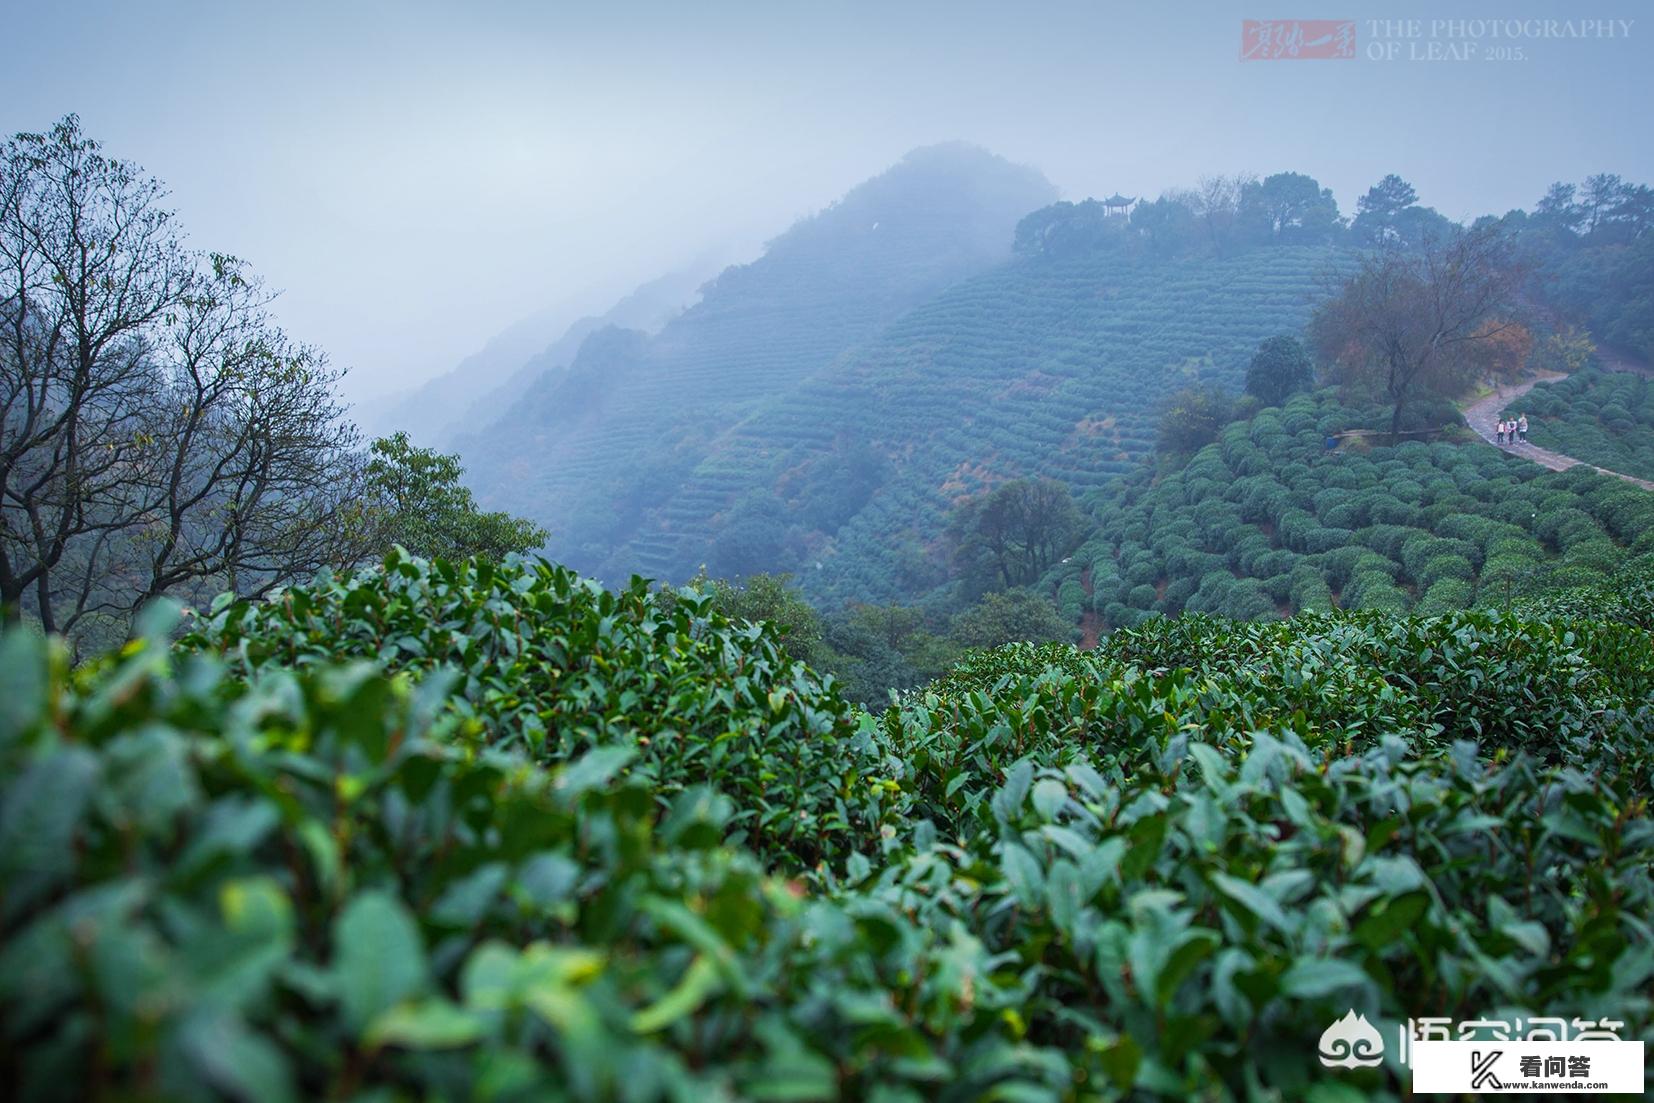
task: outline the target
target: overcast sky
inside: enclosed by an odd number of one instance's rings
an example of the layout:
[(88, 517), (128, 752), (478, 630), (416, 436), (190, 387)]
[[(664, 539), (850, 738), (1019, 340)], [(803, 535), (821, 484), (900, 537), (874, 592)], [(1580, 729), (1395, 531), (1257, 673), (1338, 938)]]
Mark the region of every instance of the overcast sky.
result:
[[(766, 239), (919, 145), (961, 137), (1043, 170), (1070, 199), (1116, 191), (1151, 195), (1214, 171), (1306, 171), (1334, 189), (1344, 210), (1384, 172), (1401, 172), (1428, 202), (1455, 218), (1532, 204), (1549, 181), (1604, 170), (1653, 181), (1654, 10), (1640, 2), (1455, 0), (1415, 3), (1149, 2), (846, 2), (404, 0), (10, 3), (2, 21), (11, 44), (0, 72), (0, 128), (40, 130), (68, 111), (80, 113), (85, 131), (165, 180), (195, 245), (240, 254), (284, 294), (277, 309), (284, 326), (350, 368), (354, 398), (397, 389), (449, 368), (511, 322), (551, 307), (598, 311), (635, 285), (710, 249), (746, 258)], [(1242, 18), (1355, 18), (1358, 58), (1348, 61), (1240, 62)], [(1437, 28), (1434, 19), (1632, 19), (1629, 38), (1562, 38), (1571, 28), (1525, 24), (1526, 39), (1494, 39), (1491, 27)], [(1469, 60), (1411, 61), (1434, 45), (1474, 44)], [(1367, 20), (1417, 17), (1421, 38), (1409, 41)], [(1522, 61), (1487, 57), (1499, 46), (1522, 48)]]

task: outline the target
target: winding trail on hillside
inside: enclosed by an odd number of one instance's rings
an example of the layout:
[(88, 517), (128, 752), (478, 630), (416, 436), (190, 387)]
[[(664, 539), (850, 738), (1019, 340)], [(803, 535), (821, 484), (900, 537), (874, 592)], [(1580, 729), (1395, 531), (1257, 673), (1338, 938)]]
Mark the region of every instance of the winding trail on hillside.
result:
[[(1654, 482), (1596, 466), (1570, 456), (1545, 449), (1531, 443), (1498, 444), (1496, 424), (1500, 413), (1537, 384), (1567, 378), (1567, 374), (1551, 372), (1523, 382), (1497, 388), (1490, 394), (1464, 407), (1462, 412), (1467, 423), (1485, 442), (1554, 471), (1560, 471), (1583, 465), (1603, 474), (1623, 480), (1654, 493)], [(1636, 366), (1624, 361), (1611, 363), (1611, 370), (1639, 371)]]

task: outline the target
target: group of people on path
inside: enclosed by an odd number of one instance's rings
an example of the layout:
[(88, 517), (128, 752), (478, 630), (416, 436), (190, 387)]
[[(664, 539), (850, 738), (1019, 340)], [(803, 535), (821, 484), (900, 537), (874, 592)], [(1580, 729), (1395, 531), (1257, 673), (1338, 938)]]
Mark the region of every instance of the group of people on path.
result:
[(1525, 443), (1527, 439), (1528, 421), (1524, 413), (1513, 419), (1501, 419), (1497, 424), (1497, 441), (1500, 445), (1513, 444), (1519, 441)]

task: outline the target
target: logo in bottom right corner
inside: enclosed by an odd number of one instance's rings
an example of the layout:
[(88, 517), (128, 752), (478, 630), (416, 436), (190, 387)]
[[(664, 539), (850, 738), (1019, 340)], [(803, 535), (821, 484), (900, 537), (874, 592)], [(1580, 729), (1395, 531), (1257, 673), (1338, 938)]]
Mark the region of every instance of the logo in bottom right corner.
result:
[(1644, 1043), (1640, 1041), (1521, 1041), (1490, 1044), (1484, 1041), (1419, 1041), (1412, 1046), (1412, 1086), (1414, 1093), (1456, 1092), (1495, 1093), (1644, 1093)]
[[(1458, 1036), (1454, 1038), (1451, 1018), (1425, 1018), (1396, 1024), (1395, 1063), (1410, 1070), (1414, 1093), (1524, 1093), (1528, 1094), (1643, 1093), (1645, 1089), (1644, 1042), (1619, 1037), (1622, 1022), (1551, 1018), (1522, 1021), (1473, 1020), (1458, 1023)], [(1385, 1049), (1380, 1030), (1352, 1010), (1324, 1031), (1318, 1048), (1321, 1064), (1331, 1068), (1372, 1067), (1382, 1062)]]

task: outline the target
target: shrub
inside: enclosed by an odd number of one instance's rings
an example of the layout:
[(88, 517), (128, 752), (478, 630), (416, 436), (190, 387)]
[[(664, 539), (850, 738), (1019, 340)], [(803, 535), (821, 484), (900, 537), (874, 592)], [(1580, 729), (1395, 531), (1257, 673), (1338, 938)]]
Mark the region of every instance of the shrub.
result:
[(1290, 585), (1288, 599), (1296, 612), (1325, 611), (1333, 608), (1332, 596), (1325, 581), (1317, 571), (1306, 565), (1301, 565), (1289, 575)]
[[(841, 844), (857, 812), (842, 780), (850, 752), (849, 708), (812, 672), (778, 646), (776, 633), (759, 631), (715, 613), (713, 595), (685, 589), (663, 603), (640, 579), (614, 593), (561, 567), (515, 560), (498, 567), (485, 560), (428, 563), (393, 550), (378, 568), (288, 589), (267, 602), (220, 601), (180, 646), (185, 651), (217, 655), (239, 677), (352, 660), (370, 661), (417, 676), (451, 670), (459, 673), (440, 700), (481, 746), (520, 750), (545, 763), (566, 762), (598, 747), (627, 747), (662, 798), (705, 784), (743, 805), (739, 830), (761, 850), (809, 864)], [(799, 789), (775, 803), (771, 760), (781, 746), (790, 747)], [(699, 746), (716, 739), (719, 752), (708, 756)]]
[(1363, 571), (1353, 576), (1349, 584), (1342, 590), (1341, 603), (1344, 608), (1397, 613), (1406, 611), (1410, 603), (1405, 592), (1395, 586), (1388, 574), (1375, 571)]
[(1255, 579), (1243, 579), (1234, 584), (1226, 592), (1219, 611), (1222, 615), (1237, 620), (1249, 620), (1260, 619), (1276, 615), (1275, 601)]
[(1402, 546), (1407, 540), (1419, 534), (1421, 530), (1399, 525), (1379, 524), (1359, 530), (1355, 535), (1356, 540), (1382, 557), (1388, 560), (1399, 560)]
[(1598, 535), (1570, 545), (1564, 553), (1563, 564), (1569, 567), (1583, 567), (1606, 574), (1610, 573), (1624, 561), (1624, 552), (1604, 536)]
[(1249, 527), (1249, 531), (1233, 542), (1228, 559), (1240, 573), (1253, 575), (1259, 574), (1259, 564), (1275, 550), (1268, 539), (1261, 533)]
[(1153, 607), (1157, 599), (1156, 589), (1153, 585), (1144, 584), (1133, 587), (1125, 603), (1136, 609), (1147, 610)]
[(1472, 602), (1474, 591), (1469, 582), (1457, 577), (1443, 577), (1430, 585), (1413, 609), (1418, 615), (1435, 615), (1469, 607)]
[(1402, 545), (1399, 558), (1409, 577), (1419, 581), (1427, 563), (1441, 556), (1453, 556), (1469, 561), (1478, 554), (1476, 549), (1466, 541), (1447, 539), (1426, 534), (1421, 534), (1407, 538)]
[(1439, 555), (1426, 562), (1420, 571), (1417, 580), (1419, 587), (1427, 589), (1432, 587), (1439, 581), (1445, 579), (1455, 579), (1468, 583), (1475, 578), (1475, 572), (1469, 561), (1461, 556), (1451, 555)]
[[(550, 763), (525, 741), (477, 746), (478, 728), (515, 711), (506, 697), (465, 698), (478, 712), (443, 704), (464, 689), (465, 671), (441, 665), (416, 680), (368, 660), (329, 658), (325, 640), (270, 639), (290, 660), (245, 662), (264, 637), (244, 634), (227, 659), (188, 649), (169, 655), (158, 636), (70, 675), (40, 639), (12, 631), (0, 643), (11, 688), (0, 738), (6, 853), (0, 1000), (13, 1049), (5, 1064), (12, 1097), (310, 1098), (370, 1091), (440, 1097), (496, 1082), (503, 1067), (526, 1096), (590, 1099), (761, 1092), (770, 1054), (788, 1053), (795, 1069), (832, 1069), (833, 1018), (794, 1014), (772, 1000), (752, 1019), (754, 979), (770, 990), (879, 991), (841, 971), (937, 967), (928, 950), (902, 964), (862, 945), (845, 957), (808, 934), (797, 903), (735, 839), (752, 836), (772, 799), (807, 798), (782, 754), (769, 753), (769, 795), (747, 792), (737, 801), (708, 787), (661, 788), (663, 754), (621, 737)], [(536, 611), (542, 596), (557, 600), (562, 576), (527, 574), (528, 588), (421, 607), (433, 619), (427, 642), (445, 634), (434, 613), (525, 625), (540, 618), (580, 625), (579, 608)], [(632, 722), (657, 733), (699, 713), (745, 725), (725, 688), (684, 680)], [(753, 682), (778, 731), (801, 749), (810, 722), (790, 705), (797, 683), (768, 681), (774, 667)], [(765, 661), (774, 641), (703, 621), (696, 630), (733, 673), (746, 655)], [(557, 683), (571, 704), (604, 687), (587, 667), (601, 636), (565, 637), (583, 674)], [(691, 1061), (690, 1023), (744, 1022)], [(674, 746), (699, 769), (715, 764), (719, 742), (708, 733)], [(272, 609), (243, 612), (240, 627), (267, 614), (273, 634), (295, 614), (296, 593)], [(696, 616), (685, 609), (660, 625), (663, 659)], [(339, 593), (382, 595), (383, 577)], [(393, 663), (412, 650), (385, 635)]]
[(1302, 550), (1309, 554), (1329, 551), (1349, 545), (1354, 538), (1354, 533), (1348, 528), (1317, 527), (1309, 530), (1301, 536)]

